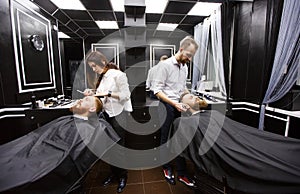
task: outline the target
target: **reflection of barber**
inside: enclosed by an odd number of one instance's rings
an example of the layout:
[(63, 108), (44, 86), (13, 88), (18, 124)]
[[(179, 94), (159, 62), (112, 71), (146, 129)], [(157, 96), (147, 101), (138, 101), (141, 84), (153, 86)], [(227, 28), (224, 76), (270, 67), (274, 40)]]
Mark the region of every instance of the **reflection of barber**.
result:
[[(86, 58), (86, 62), (90, 67), (95, 72), (100, 75), (96, 86), (97, 88), (95, 96), (104, 96), (104, 98), (101, 98), (103, 103), (104, 115), (106, 119), (112, 126), (119, 136), (122, 138), (119, 142), (120, 145), (125, 146), (125, 131), (119, 124), (116, 117), (119, 117), (124, 110), (131, 112), (132, 108), (130, 97), (130, 92), (127, 78), (125, 73), (121, 72), (117, 67), (117, 66), (111, 63), (108, 63), (106, 58), (101, 52), (95, 51), (89, 54)], [(117, 190), (118, 192), (122, 192), (126, 185), (127, 179), (127, 170), (115, 166), (111, 166), (112, 174), (104, 180), (104, 186), (108, 185), (112, 182), (114, 178), (119, 178), (119, 184)], [(85, 91), (85, 95), (93, 95), (94, 93), (87, 89)], [(124, 161), (124, 157), (123, 153), (119, 153), (120, 160)]]
[[(146, 90), (147, 88), (150, 92), (150, 98), (157, 99), (155, 95), (153, 94), (152, 85), (153, 76), (156, 72), (156, 70), (158, 66), (156, 65), (154, 66), (153, 67), (149, 69), (147, 78), (146, 83)], [(160, 61), (163, 61), (169, 58), (168, 57), (167, 55), (163, 55), (160, 57)]]
[[(191, 60), (197, 50), (198, 46), (194, 39), (190, 37), (186, 37), (180, 41), (180, 48), (178, 52), (172, 57), (160, 62), (157, 66), (156, 72), (153, 77), (153, 86), (152, 88), (154, 93), (160, 100), (165, 106), (167, 113), (165, 121), (163, 121), (161, 128), (161, 144), (165, 144), (168, 140), (168, 138), (170, 127), (175, 118), (179, 117), (181, 112), (187, 111), (183, 104), (179, 102), (180, 95), (187, 90), (186, 85), (186, 81), (188, 72), (187, 63)], [(186, 168), (186, 162), (184, 158), (178, 156), (176, 159), (176, 163), (178, 178), (179, 181), (190, 187), (194, 187), (195, 185), (193, 180), (188, 176)], [(163, 172), (166, 179), (169, 183), (174, 185), (175, 181), (171, 166), (169, 163), (163, 165)], [(162, 153), (162, 158), (167, 153)], [(160, 118), (164, 118), (165, 115), (161, 115)], [(159, 111), (160, 114), (164, 111)]]

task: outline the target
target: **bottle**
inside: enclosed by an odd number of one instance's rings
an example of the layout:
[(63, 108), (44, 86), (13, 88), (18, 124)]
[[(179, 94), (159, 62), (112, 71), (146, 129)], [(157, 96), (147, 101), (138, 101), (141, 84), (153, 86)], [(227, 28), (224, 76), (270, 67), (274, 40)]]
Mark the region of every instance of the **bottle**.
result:
[(36, 96), (32, 95), (34, 96), (31, 96), (31, 107), (32, 109), (36, 109), (37, 107), (36, 100)]

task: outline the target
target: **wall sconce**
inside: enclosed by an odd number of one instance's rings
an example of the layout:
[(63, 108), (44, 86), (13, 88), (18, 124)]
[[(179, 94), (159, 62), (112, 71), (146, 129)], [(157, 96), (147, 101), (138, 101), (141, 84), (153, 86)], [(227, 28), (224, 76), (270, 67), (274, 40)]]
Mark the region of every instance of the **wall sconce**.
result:
[(38, 51), (43, 51), (44, 47), (44, 43), (42, 39), (39, 35), (31, 35), (29, 39), (30, 42), (33, 48)]

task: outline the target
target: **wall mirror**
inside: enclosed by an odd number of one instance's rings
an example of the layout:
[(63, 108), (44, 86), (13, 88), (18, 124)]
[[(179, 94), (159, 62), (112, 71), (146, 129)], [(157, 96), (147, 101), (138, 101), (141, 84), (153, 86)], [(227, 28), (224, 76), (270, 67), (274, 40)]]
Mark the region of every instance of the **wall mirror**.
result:
[(99, 51), (107, 57), (108, 61), (110, 61), (114, 63), (119, 67), (119, 46), (118, 44), (106, 43), (108, 44), (100, 43), (93, 43), (92, 46), (92, 51)]
[[(151, 68), (156, 65), (159, 61), (161, 56), (163, 55), (167, 55), (169, 57), (173, 55), (175, 55), (176, 48), (175, 45), (163, 45), (151, 44), (150, 47), (150, 68)], [(192, 68), (192, 63), (189, 63), (187, 64), (188, 68), (188, 73), (187, 82), (189, 83), (191, 82)]]
[(150, 68), (151, 68), (156, 65), (159, 61), (160, 57), (163, 55), (168, 55), (166, 56), (170, 57), (175, 54), (175, 45), (162, 45), (150, 44)]
[(56, 89), (55, 71), (54, 68), (52, 36), (51, 31), (51, 24), (50, 20), (33, 10), (21, 4), (16, 1), (12, 1), (11, 8), (12, 29), (13, 35), (13, 41), (17, 75), (18, 83), (19, 93), (31, 92), (35, 91), (51, 89)]

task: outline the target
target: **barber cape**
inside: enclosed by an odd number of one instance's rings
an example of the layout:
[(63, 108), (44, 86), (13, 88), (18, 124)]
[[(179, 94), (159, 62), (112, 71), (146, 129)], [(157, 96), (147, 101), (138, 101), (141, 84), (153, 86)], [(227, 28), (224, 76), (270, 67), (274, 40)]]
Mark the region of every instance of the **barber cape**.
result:
[(300, 140), (286, 137), (264, 131), (239, 123), (228, 118), (216, 111), (207, 111), (205, 112), (196, 114), (189, 117), (178, 118), (174, 123), (174, 129), (177, 133), (174, 137), (174, 141), (171, 146), (173, 151), (185, 149), (179, 146), (193, 137), (191, 141), (182, 154), (182, 155), (195, 163), (198, 168), (222, 182), (222, 176), (226, 176), (228, 184), (231, 188), (244, 192), (255, 193), (285, 194), (292, 193), (300, 193)]
[(64, 193), (74, 185), (103, 154), (120, 139), (108, 123), (102, 119), (94, 118), (87, 120), (77, 118), (71, 115), (58, 118), (26, 135), (19, 138), (13, 141), (0, 146), (0, 191), (5, 191), (10, 189), (14, 192), (29, 193)]

